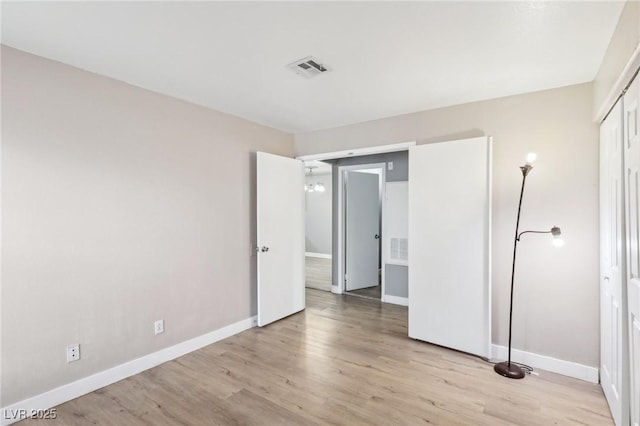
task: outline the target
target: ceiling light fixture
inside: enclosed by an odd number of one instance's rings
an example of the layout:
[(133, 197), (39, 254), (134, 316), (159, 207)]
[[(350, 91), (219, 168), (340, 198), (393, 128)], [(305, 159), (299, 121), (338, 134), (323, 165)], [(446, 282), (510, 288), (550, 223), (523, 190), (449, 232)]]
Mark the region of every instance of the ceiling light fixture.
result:
[[(323, 183), (319, 181), (316, 183), (311, 183), (305, 184), (305, 188), (304, 186), (305, 191), (310, 193), (315, 192), (323, 192), (325, 191), (325, 187)], [(314, 166), (310, 166), (306, 168), (308, 168), (309, 172), (308, 171), (308, 176), (312, 179), (313, 168), (314, 169), (318, 167)]]

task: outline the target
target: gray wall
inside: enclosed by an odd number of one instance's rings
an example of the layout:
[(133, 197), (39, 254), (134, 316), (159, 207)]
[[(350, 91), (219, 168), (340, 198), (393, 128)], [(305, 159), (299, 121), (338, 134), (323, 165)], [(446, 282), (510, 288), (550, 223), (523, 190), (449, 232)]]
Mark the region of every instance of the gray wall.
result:
[(332, 173), (318, 174), (314, 173), (312, 177), (306, 175), (306, 184), (312, 183), (314, 184), (319, 181), (323, 183), (325, 187), (325, 192), (305, 193), (306, 205), (306, 252), (318, 253), (332, 255), (332, 210), (331, 212), (333, 190), (332, 177)]
[[(1, 406), (5, 406), (245, 319), (256, 313), (255, 256), (250, 250), (255, 244), (255, 150), (292, 156), (294, 137), (279, 131), (2, 46), (2, 194), (2, 261), (1, 336), (2, 349)], [(79, 342), (83, 359), (70, 365), (65, 360), (65, 346)], [(165, 319), (165, 333), (154, 336), (153, 321)]]
[(408, 296), (408, 268), (407, 266), (391, 264), (385, 264), (385, 293), (388, 295), (407, 298)]
[(393, 162), (393, 170), (385, 170), (386, 176), (386, 182), (404, 181), (408, 180), (408, 151), (400, 151), (380, 154), (341, 158), (342, 159), (324, 160), (322, 161), (333, 165), (333, 175), (334, 189), (337, 189), (338, 180), (337, 167), (341, 166), (360, 165), (365, 164)]
[[(338, 195), (338, 168), (342, 166), (346, 166), (379, 163), (385, 163), (386, 182), (404, 181), (408, 180), (408, 151), (395, 152), (329, 160), (322, 160), (333, 165), (333, 206), (332, 210), (333, 214), (333, 253), (338, 253), (339, 236), (337, 226), (339, 214), (337, 197)], [(400, 297), (407, 297), (408, 289), (408, 271), (406, 266), (385, 264), (385, 268), (392, 267), (392, 272), (385, 273), (385, 294)], [(333, 286), (339, 285), (338, 269), (339, 259), (335, 255), (332, 260), (332, 266)], [(386, 169), (386, 164), (393, 161), (393, 170)]]

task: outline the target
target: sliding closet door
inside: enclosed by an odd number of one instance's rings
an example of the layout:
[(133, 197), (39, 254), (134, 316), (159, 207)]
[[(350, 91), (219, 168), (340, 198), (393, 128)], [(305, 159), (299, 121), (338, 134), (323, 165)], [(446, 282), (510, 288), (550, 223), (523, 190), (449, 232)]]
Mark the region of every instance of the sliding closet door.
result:
[(490, 320), (490, 241), (491, 159), (490, 138), (478, 138), (415, 146), (409, 150), (409, 314), (408, 329), (410, 337), (485, 357), (490, 358), (491, 329)]
[(600, 225), (601, 263), (600, 267), (601, 335), (601, 384), (616, 424), (628, 424), (628, 381), (623, 377), (627, 374), (626, 333), (626, 306), (624, 282), (625, 267), (624, 220), (623, 137), (623, 103), (621, 99), (612, 110), (601, 126), (600, 133)]
[(639, 209), (640, 199), (640, 119), (638, 107), (640, 95), (640, 81), (637, 79), (630, 87), (624, 97), (624, 143), (625, 147), (624, 156), (624, 171), (626, 190), (625, 202), (626, 206), (627, 241), (627, 278), (628, 314), (627, 323), (628, 327), (630, 372), (630, 398), (630, 408), (631, 424), (635, 426), (640, 425), (640, 213)]

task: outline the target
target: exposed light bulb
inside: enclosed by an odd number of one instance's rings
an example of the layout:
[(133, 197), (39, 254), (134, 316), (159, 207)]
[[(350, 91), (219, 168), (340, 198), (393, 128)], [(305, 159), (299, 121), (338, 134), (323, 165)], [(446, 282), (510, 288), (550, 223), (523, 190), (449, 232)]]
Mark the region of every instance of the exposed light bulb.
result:
[(531, 152), (527, 154), (526, 160), (526, 164), (530, 165), (537, 159), (537, 155), (538, 154)]
[(550, 231), (553, 237), (552, 244), (556, 247), (561, 247), (564, 245), (564, 241), (561, 237), (561, 230), (558, 226), (553, 226)]

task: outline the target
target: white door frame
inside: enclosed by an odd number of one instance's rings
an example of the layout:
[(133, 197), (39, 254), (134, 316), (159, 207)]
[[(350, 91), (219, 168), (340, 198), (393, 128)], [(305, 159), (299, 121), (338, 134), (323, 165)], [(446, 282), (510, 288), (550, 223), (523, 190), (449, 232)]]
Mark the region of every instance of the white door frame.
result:
[[(338, 270), (337, 277), (334, 277), (334, 282), (332, 286), (332, 292), (338, 294), (345, 292), (345, 260), (344, 256), (346, 252), (345, 241), (345, 199), (344, 201), (345, 172), (352, 171), (374, 169), (381, 169), (379, 186), (381, 201), (381, 231), (383, 236), (386, 231), (385, 226), (385, 203), (386, 162), (357, 165), (343, 166), (338, 166), (338, 220), (337, 224), (338, 230)], [(385, 267), (386, 257), (382, 246), (380, 247), (381, 265), (381, 300), (384, 301), (385, 287)]]
[[(349, 150), (326, 152), (322, 153), (297, 156), (295, 158), (303, 161), (336, 159), (378, 154), (390, 152), (407, 151), (411, 147), (416, 145), (416, 141), (409, 141), (400, 143), (385, 145), (371, 146)], [(337, 255), (339, 260), (337, 277), (333, 277), (332, 292), (336, 294), (342, 294), (344, 287), (344, 279), (340, 280), (338, 276), (344, 278), (344, 266), (342, 256), (344, 250), (343, 239), (338, 244), (338, 251)], [(340, 180), (340, 173), (338, 173), (339, 178), (338, 191), (338, 213), (338, 237), (343, 236), (342, 225), (342, 198), (341, 193), (342, 183)], [(382, 301), (385, 301), (384, 297), (385, 285), (385, 256), (382, 259), (382, 282), (381, 287), (382, 296)], [(384, 221), (384, 213), (383, 211), (382, 233), (386, 232)], [(385, 200), (383, 196), (383, 209)], [(384, 188), (386, 182), (383, 181)]]
[(348, 150), (328, 152), (322, 153), (297, 156), (294, 158), (304, 161), (308, 161), (315, 160), (319, 161), (331, 159), (337, 159), (384, 153), (402, 151), (408, 151), (409, 148), (416, 145), (416, 141), (408, 141), (410, 142), (405, 142), (387, 145), (373, 146)]

